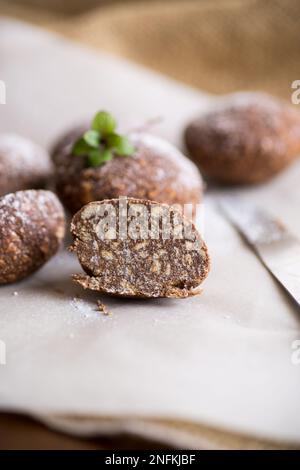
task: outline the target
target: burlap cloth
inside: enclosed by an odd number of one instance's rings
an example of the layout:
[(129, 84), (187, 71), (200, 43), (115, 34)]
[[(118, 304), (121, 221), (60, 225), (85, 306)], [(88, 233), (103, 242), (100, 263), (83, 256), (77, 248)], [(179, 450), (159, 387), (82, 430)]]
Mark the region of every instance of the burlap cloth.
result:
[[(299, 21), (300, 17), (300, 2), (296, 0), (165, 0), (155, 1), (81, 0), (59, 2), (55, 0), (18, 0), (17, 5), (10, 0), (0, 0), (1, 11), (36, 23), (58, 31), (72, 38), (117, 54), (146, 65), (189, 84), (214, 93), (225, 93), (241, 89), (262, 89), (289, 98), (291, 82), (299, 77), (300, 51), (299, 47), (300, 41)], [(31, 4), (30, 10), (21, 4)]]
[[(27, 1), (11, 2), (0, 0), (0, 13), (23, 19), (59, 32), (82, 42), (123, 56), (205, 90), (215, 93), (225, 93), (240, 89), (262, 89), (289, 98), (291, 91), (291, 82), (299, 77), (300, 51), (300, 37), (299, 22), (300, 4), (298, 0), (274, 1), (261, 0), (185, 1), (168, 0), (164, 1), (149, 1), (105, 2), (101, 5), (84, 10), (80, 2), (64, 2), (64, 8), (59, 8), (60, 2), (47, 1), (41, 2), (32, 0), (30, 8), (21, 5)], [(216, 430), (187, 423), (163, 422), (156, 425), (164, 433), (171, 433), (175, 431), (183, 443), (189, 441), (196, 448), (277, 448), (271, 443), (265, 443), (220, 432)], [(155, 426), (152, 422), (153, 435), (148, 437), (155, 437)], [(90, 7), (94, 1), (85, 4)], [(46, 9), (48, 3), (51, 8)]]

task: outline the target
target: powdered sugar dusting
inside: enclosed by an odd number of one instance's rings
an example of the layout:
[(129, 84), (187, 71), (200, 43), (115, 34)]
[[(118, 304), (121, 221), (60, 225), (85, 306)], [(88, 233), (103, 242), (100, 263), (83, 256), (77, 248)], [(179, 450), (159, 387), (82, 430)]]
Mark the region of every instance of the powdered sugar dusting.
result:
[[(178, 168), (178, 180), (189, 187), (196, 188), (198, 187), (201, 180), (199, 172), (196, 166), (175, 147), (167, 141), (151, 134), (145, 133), (133, 133), (129, 136), (133, 144), (141, 143), (154, 153), (159, 154), (174, 163)], [(164, 169), (160, 169), (156, 175), (157, 180), (162, 180), (166, 177)]]
[(282, 105), (282, 102), (272, 97), (266, 93), (260, 92), (252, 92), (239, 92), (230, 94), (222, 98), (218, 98), (217, 105), (218, 109), (222, 110), (231, 107), (246, 108), (250, 106), (254, 106), (265, 110), (271, 113), (279, 110)]
[(49, 202), (58, 208), (59, 211), (62, 211), (62, 207), (57, 198), (52, 192), (41, 190), (28, 190), (24, 191), (20, 191), (3, 196), (0, 200), (0, 220), (5, 221), (5, 223), (14, 225), (17, 221), (21, 221), (24, 224), (31, 223), (31, 218), (29, 215), (32, 210), (32, 207), (37, 207), (42, 214), (47, 214), (48, 212)]
[(31, 165), (35, 166), (37, 161), (35, 157), (39, 156), (40, 164), (46, 168), (50, 168), (48, 156), (44, 149), (35, 143), (25, 138), (15, 134), (0, 134), (0, 156), (4, 155), (11, 159), (12, 163), (14, 162), (18, 165), (22, 164)]
[(13, 134), (0, 134), (0, 195), (19, 190), (43, 187), (52, 173), (52, 163), (49, 156), (45, 150), (33, 142), (20, 136)]
[(70, 305), (81, 314), (86, 318), (93, 316), (95, 316), (95, 309), (92, 308), (87, 302), (82, 299), (78, 297), (74, 297), (70, 302)]

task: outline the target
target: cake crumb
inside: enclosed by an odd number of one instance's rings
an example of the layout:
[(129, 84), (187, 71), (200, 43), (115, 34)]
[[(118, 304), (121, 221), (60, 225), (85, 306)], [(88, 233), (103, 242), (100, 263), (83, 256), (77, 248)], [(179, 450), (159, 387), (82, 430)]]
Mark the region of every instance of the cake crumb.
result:
[(100, 312), (107, 316), (111, 316), (112, 314), (108, 309), (106, 305), (100, 300), (97, 300), (97, 305), (99, 312)]

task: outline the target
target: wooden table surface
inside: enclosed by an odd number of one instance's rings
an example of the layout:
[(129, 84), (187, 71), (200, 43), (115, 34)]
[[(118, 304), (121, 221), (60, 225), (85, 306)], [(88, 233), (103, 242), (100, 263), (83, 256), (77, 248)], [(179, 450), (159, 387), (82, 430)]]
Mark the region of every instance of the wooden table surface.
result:
[(139, 437), (133, 437), (121, 435), (116, 438), (102, 437), (91, 439), (81, 439), (50, 430), (43, 425), (25, 416), (14, 414), (4, 413), (0, 413), (0, 450), (143, 450), (164, 450), (168, 448), (158, 442), (148, 441)]

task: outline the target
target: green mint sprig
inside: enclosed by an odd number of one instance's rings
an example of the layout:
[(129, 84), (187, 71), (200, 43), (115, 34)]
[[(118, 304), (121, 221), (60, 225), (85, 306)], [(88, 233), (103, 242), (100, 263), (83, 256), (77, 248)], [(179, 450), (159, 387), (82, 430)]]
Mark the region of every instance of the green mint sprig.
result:
[(116, 156), (129, 156), (134, 153), (135, 149), (127, 137), (116, 133), (117, 124), (114, 118), (108, 112), (100, 111), (94, 117), (91, 125), (91, 129), (85, 132), (83, 136), (76, 141), (72, 150), (72, 154), (76, 156), (83, 156), (87, 157), (87, 165), (93, 167), (97, 167), (111, 160)]

